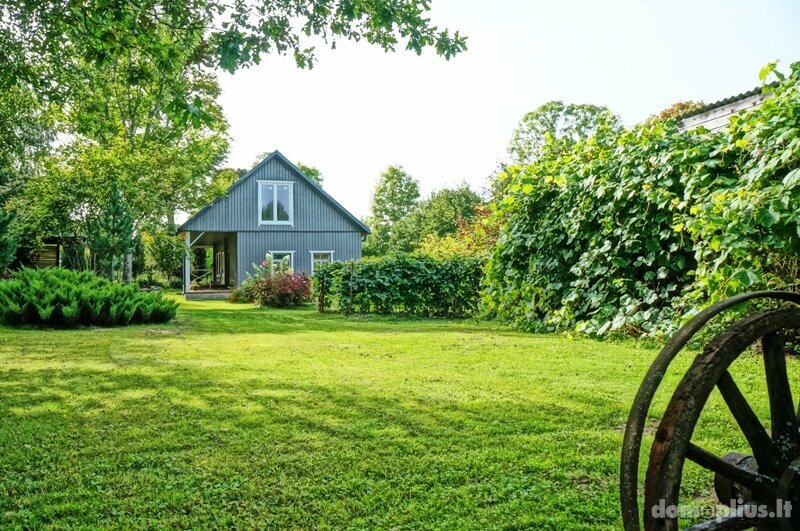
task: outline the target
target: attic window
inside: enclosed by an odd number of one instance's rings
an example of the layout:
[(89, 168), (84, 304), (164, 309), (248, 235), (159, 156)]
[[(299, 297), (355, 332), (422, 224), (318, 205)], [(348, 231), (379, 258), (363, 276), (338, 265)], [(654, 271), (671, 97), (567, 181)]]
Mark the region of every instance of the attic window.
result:
[(293, 225), (293, 183), (284, 181), (258, 181), (259, 187), (259, 223), (263, 225), (272, 224)]

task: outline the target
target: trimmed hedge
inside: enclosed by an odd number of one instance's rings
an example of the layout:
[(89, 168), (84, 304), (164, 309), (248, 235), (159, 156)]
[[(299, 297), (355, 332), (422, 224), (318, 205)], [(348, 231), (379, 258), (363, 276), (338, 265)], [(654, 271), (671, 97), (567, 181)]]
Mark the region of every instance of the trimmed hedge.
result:
[(12, 326), (26, 325), (71, 328), (81, 325), (112, 326), (142, 323), (162, 323), (171, 320), (176, 315), (177, 303), (164, 298), (160, 292), (142, 292), (137, 286), (105, 280), (88, 271), (80, 272), (63, 269), (29, 269), (23, 268), (11, 279), (0, 282), (0, 322)]
[(456, 257), (440, 260), (425, 256), (401, 254), (380, 259), (331, 263), (318, 266), (314, 276), (314, 288), (319, 310), (323, 311), (334, 308), (346, 313), (366, 313), (389, 314), (396, 313), (434, 317), (467, 317), (477, 313), (479, 304), (484, 261), (473, 257)]

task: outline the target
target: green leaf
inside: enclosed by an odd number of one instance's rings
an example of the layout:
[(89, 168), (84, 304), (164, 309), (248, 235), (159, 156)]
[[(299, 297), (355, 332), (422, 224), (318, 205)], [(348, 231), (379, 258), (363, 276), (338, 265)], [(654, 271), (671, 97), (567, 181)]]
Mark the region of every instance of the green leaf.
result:
[(780, 218), (780, 214), (771, 208), (762, 207), (757, 210), (756, 216), (756, 221), (761, 225), (766, 227), (770, 227), (777, 223)]
[(751, 270), (738, 270), (732, 277), (732, 279), (738, 282), (742, 287), (747, 288), (753, 285), (761, 279), (761, 275), (757, 271)]
[(791, 188), (798, 184), (800, 180), (800, 168), (796, 168), (788, 173), (783, 180), (783, 185), (788, 188)]

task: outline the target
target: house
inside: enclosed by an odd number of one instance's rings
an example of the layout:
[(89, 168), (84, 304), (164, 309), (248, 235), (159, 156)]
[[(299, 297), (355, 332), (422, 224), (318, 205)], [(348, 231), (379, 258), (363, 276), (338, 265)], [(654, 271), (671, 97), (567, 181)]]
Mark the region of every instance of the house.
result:
[(759, 107), (769, 94), (764, 94), (761, 85), (749, 91), (705, 105), (682, 116), (679, 125), (682, 130), (686, 130), (703, 127), (711, 131), (721, 130), (727, 127), (732, 117), (740, 112), (749, 110)]
[(225, 196), (217, 199), (200, 210), (177, 229), (185, 239), (187, 249), (204, 248), (213, 249), (213, 286), (220, 288), (212, 292), (193, 292), (191, 288), (193, 275), (188, 252), (184, 267), (184, 292), (188, 298), (222, 298), (227, 290), (241, 284), (253, 270), (253, 264), (261, 264), (269, 253), (274, 260), (287, 259), (293, 269), (312, 275), (317, 264), (337, 260), (360, 259), (362, 241), (370, 231), (365, 224), (348, 211), (277, 150), (232, 184)]

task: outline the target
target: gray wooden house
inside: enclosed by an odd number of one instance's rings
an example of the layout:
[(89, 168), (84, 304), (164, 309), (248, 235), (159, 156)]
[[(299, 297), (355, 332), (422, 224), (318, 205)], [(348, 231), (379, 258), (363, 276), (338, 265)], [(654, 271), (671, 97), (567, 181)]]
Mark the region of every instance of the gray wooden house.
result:
[[(360, 259), (362, 239), (370, 232), (368, 227), (348, 211), (277, 150), (275, 151), (238, 180), (229, 188), (226, 195), (205, 206), (177, 229), (183, 235), (188, 249), (203, 247), (213, 249), (213, 284), (219, 293), (241, 284), (253, 270), (253, 264), (261, 264), (268, 253), (275, 260), (288, 260), (293, 269), (312, 275), (316, 264), (337, 260)], [(188, 253), (184, 268), (184, 292), (188, 298), (211, 298), (209, 293), (192, 292), (191, 287), (193, 277)]]

